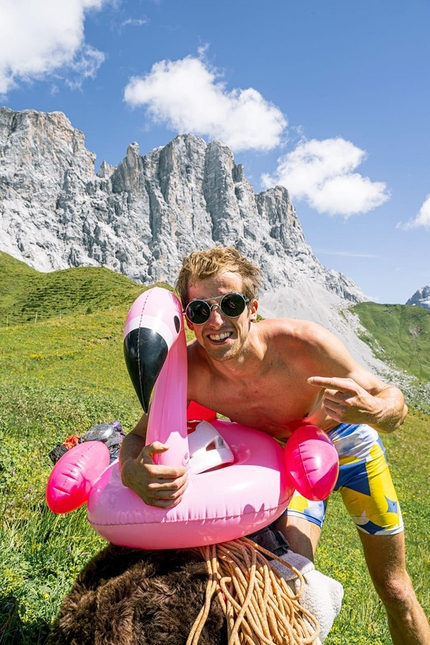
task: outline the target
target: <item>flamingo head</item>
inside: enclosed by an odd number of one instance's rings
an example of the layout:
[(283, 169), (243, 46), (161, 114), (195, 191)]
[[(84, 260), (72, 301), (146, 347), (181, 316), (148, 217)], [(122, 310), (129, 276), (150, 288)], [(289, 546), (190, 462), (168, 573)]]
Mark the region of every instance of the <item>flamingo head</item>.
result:
[(148, 412), (150, 399), (154, 386), (168, 355), (170, 349), (183, 330), (182, 308), (179, 300), (171, 291), (158, 287), (154, 287), (141, 294), (132, 305), (126, 320), (124, 331), (124, 352), (126, 364), (130, 377), (143, 409)]

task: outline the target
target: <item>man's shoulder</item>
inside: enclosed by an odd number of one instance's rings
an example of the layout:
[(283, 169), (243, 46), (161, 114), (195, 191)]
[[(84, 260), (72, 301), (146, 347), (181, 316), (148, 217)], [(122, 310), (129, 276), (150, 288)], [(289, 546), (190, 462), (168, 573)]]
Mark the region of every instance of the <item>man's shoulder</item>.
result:
[(260, 340), (265, 343), (267, 347), (288, 358), (289, 362), (293, 356), (302, 358), (322, 356), (333, 351), (340, 351), (340, 340), (329, 331), (317, 323), (308, 320), (285, 318), (274, 318), (259, 322), (257, 325), (261, 325), (259, 333)]
[(269, 319), (265, 319), (258, 322), (261, 332), (276, 336), (282, 336), (306, 340), (309, 339), (317, 340), (320, 336), (323, 337), (331, 333), (323, 327), (317, 323), (307, 320), (291, 318), (273, 318)]

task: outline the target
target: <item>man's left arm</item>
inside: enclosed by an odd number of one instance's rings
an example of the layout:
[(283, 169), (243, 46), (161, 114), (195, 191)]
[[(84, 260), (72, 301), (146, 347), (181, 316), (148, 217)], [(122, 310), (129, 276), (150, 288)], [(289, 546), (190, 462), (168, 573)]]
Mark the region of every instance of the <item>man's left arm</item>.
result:
[(373, 427), (380, 432), (389, 433), (401, 426), (407, 414), (407, 409), (402, 392), (395, 386), (387, 384), (363, 368), (346, 378), (314, 376), (307, 379), (310, 385), (324, 389), (323, 402), (326, 411), (329, 416), (340, 423), (351, 423), (355, 424), (364, 423)]

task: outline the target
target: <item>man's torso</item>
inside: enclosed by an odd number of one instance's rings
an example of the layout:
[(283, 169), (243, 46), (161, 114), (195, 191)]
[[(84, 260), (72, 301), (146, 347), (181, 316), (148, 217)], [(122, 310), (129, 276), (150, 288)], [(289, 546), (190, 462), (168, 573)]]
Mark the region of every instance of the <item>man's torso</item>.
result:
[(274, 324), (262, 322), (258, 324), (261, 336), (264, 340), (264, 359), (260, 361), (250, 361), (250, 369), (241, 371), (240, 375), (218, 372), (206, 358), (204, 351), (196, 344), (189, 346), (189, 398), (194, 400), (241, 424), (258, 429), (278, 438), (287, 438), (304, 419), (321, 427), (327, 431), (337, 424), (326, 415), (322, 403), (323, 391), (307, 384), (307, 378), (315, 375), (314, 370), (319, 366), (313, 355), (312, 348), (303, 338), (288, 333), (288, 326), (276, 328)]

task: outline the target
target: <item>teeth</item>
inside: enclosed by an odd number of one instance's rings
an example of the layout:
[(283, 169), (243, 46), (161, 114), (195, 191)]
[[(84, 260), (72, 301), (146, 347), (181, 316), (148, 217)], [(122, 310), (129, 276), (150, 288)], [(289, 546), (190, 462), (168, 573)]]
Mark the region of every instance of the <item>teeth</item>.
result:
[(214, 334), (210, 335), (210, 338), (215, 341), (219, 341), (229, 337), (230, 335), (231, 334), (226, 332), (224, 333), (218, 334)]

